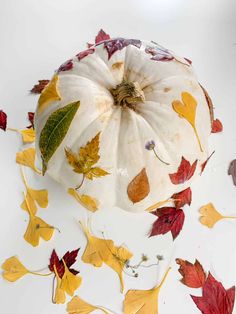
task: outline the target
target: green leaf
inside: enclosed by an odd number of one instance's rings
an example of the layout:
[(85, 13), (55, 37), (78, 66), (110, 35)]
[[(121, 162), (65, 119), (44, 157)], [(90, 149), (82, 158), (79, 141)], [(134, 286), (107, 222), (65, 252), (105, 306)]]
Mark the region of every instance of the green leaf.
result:
[(43, 176), (47, 169), (47, 165), (49, 161), (63, 140), (67, 133), (71, 123), (80, 105), (79, 101), (69, 104), (57, 110), (51, 114), (46, 123), (40, 135), (39, 143), (39, 147), (41, 152), (42, 164), (42, 170)]

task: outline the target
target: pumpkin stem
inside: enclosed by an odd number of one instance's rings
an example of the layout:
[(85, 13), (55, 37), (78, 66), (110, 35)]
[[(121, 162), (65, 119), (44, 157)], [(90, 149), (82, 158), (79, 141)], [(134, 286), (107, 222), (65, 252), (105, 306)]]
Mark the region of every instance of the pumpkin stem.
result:
[(145, 100), (144, 92), (142, 90), (138, 82), (131, 82), (123, 81), (123, 82), (112, 89), (110, 91), (114, 99), (114, 101), (115, 105), (123, 107), (128, 107), (134, 110), (135, 110), (135, 106), (137, 103), (144, 102)]

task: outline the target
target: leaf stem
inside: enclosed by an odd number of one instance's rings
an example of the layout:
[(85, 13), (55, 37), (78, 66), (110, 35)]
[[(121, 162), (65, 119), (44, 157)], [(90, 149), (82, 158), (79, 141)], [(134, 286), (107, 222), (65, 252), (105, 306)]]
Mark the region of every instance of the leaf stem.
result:
[(56, 303), (54, 299), (55, 289), (55, 282), (56, 276), (55, 274), (53, 278), (52, 289), (52, 296), (51, 294), (52, 303), (55, 304)]
[(24, 184), (26, 188), (27, 190), (28, 188), (28, 187), (25, 175), (23, 169), (23, 168), (20, 164), (20, 171)]
[(203, 152), (203, 150), (200, 140), (197, 130), (194, 124), (193, 127), (195, 134), (197, 138), (197, 139), (201, 152)]
[(30, 271), (29, 272), (30, 274), (40, 276), (45, 277), (49, 276), (53, 274), (53, 272), (52, 272), (45, 274), (41, 274), (36, 272)]
[(153, 151), (158, 160), (167, 165), (171, 165), (170, 164), (162, 160), (158, 155), (154, 147), (153, 150)]
[(18, 129), (12, 128), (7, 127), (7, 130), (17, 132), (18, 134), (19, 130)]
[(223, 216), (223, 218), (230, 219), (236, 219), (236, 216)]
[(76, 187), (75, 186), (75, 190), (79, 190), (83, 184), (85, 179), (85, 174), (83, 174), (82, 180), (80, 184)]
[(161, 283), (157, 286), (159, 290), (161, 288), (165, 281), (168, 274), (171, 269), (171, 268), (170, 266), (164, 275), (163, 280), (162, 278)]
[(156, 203), (152, 205), (145, 210), (146, 211), (150, 212), (151, 210), (156, 209), (165, 204), (172, 201), (171, 197), (170, 199), (169, 199), (162, 201)]

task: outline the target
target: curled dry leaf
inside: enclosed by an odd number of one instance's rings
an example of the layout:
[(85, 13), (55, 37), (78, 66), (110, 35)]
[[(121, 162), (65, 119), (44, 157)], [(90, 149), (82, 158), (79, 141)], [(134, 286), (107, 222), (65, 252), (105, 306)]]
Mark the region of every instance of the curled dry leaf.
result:
[(174, 241), (179, 234), (182, 229), (185, 217), (183, 210), (173, 207), (163, 207), (157, 209), (151, 213), (159, 217), (158, 218), (154, 223), (153, 222), (152, 229), (149, 236), (154, 236), (162, 234), (166, 234), (170, 230)]
[(215, 119), (214, 121), (213, 119), (212, 130), (211, 132), (214, 133), (219, 133), (223, 131), (223, 126), (220, 120), (219, 119)]
[(221, 282), (217, 281), (210, 272), (202, 288), (202, 296), (195, 296), (191, 295), (194, 302), (200, 311), (204, 314), (232, 314), (233, 312), (235, 297), (235, 285), (229, 289), (225, 289)]
[(11, 282), (15, 282), (16, 281), (28, 273), (30, 273), (29, 272), (19, 260), (16, 256), (14, 256), (12, 257), (7, 259), (2, 265), (3, 272), (2, 274), (3, 278)]
[(193, 264), (186, 260), (183, 260), (177, 257), (176, 262), (180, 266), (178, 270), (179, 272), (183, 277), (181, 280), (182, 283), (187, 286), (191, 288), (199, 288), (203, 286), (205, 282), (206, 278), (206, 275), (202, 266), (197, 259), (196, 261), (195, 259), (195, 263)]
[(183, 157), (182, 156), (181, 162), (176, 173), (170, 174), (169, 175), (171, 182), (176, 185), (184, 183), (184, 182), (189, 180), (193, 175), (196, 169), (197, 164), (197, 160), (191, 165), (189, 161), (188, 161)]
[(106, 310), (99, 306), (94, 306), (81, 299), (79, 296), (74, 296), (71, 301), (67, 304), (67, 309), (66, 309), (69, 314), (87, 314), (91, 313), (96, 310), (100, 310), (106, 314), (108, 314), (108, 312)]
[(124, 305), (124, 314), (135, 314), (133, 313), (142, 314), (158, 314), (158, 298), (160, 290), (167, 276), (170, 269), (170, 267), (165, 274), (160, 285), (157, 286), (152, 289), (148, 290), (128, 290), (128, 291), (125, 296)]
[(38, 101), (38, 109), (39, 113), (42, 113), (50, 103), (59, 100), (61, 100), (61, 97), (57, 86), (59, 77), (56, 73), (48, 84), (43, 90)]
[(122, 274), (124, 266), (128, 260), (132, 257), (132, 253), (125, 248), (121, 246), (117, 247), (112, 240), (102, 239), (96, 237), (89, 233), (87, 228), (81, 224), (82, 228), (87, 239), (87, 245), (83, 254), (81, 258), (83, 262), (91, 264), (96, 267), (101, 267), (103, 263), (107, 264), (111, 268), (118, 274), (120, 280), (121, 288), (121, 292), (123, 292), (124, 287)]
[(69, 188), (67, 193), (74, 197), (77, 201), (90, 211), (93, 212), (94, 212), (98, 210), (99, 203), (97, 199), (91, 197), (91, 196), (83, 194), (81, 195), (80, 196), (79, 192), (72, 188)]
[(150, 191), (150, 187), (148, 178), (145, 167), (132, 179), (127, 188), (127, 193), (130, 200), (134, 203), (140, 202), (142, 200), (148, 195)]
[(32, 93), (39, 94), (43, 91), (50, 81), (48, 80), (38, 80), (38, 84), (34, 85), (32, 89), (29, 91)]
[(0, 129), (4, 130), (5, 131), (6, 131), (7, 123), (7, 114), (2, 110), (0, 110)]
[(234, 185), (236, 186), (236, 159), (232, 160), (229, 166), (228, 173), (228, 175), (231, 175), (233, 180)]
[(28, 148), (24, 150), (17, 153), (16, 156), (16, 162), (21, 165), (23, 165), (29, 167), (37, 173), (40, 174), (42, 173), (35, 167), (35, 149), (33, 148)]
[(172, 102), (172, 106), (175, 112), (179, 114), (179, 116), (185, 119), (189, 122), (193, 129), (195, 133), (199, 146), (201, 151), (203, 151), (200, 140), (195, 124), (196, 110), (197, 106), (197, 102), (193, 96), (190, 93), (186, 92), (182, 92), (181, 96), (182, 100), (182, 102), (178, 100), (176, 100)]
[(190, 188), (188, 188), (178, 193), (173, 194), (171, 198), (175, 201), (174, 202), (176, 208), (180, 208), (187, 204), (190, 205), (191, 205), (192, 197), (192, 192)]

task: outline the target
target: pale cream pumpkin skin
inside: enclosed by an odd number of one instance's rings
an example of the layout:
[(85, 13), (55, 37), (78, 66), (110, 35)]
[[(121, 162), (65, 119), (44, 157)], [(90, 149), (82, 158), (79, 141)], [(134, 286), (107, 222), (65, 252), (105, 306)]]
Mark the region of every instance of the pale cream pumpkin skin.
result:
[[(67, 188), (79, 187), (78, 193), (88, 195), (98, 200), (100, 208), (118, 206), (125, 210), (132, 212), (144, 211), (153, 204), (170, 198), (173, 194), (181, 191), (190, 186), (193, 179), (201, 173), (201, 166), (208, 156), (207, 145), (209, 136), (211, 132), (211, 121), (209, 109), (203, 90), (199, 84), (191, 65), (187, 60), (151, 42), (135, 40), (114, 39), (102, 42), (75, 56), (60, 68), (53, 78), (54, 87), (57, 91), (57, 97), (48, 100), (42, 92), (35, 116), (36, 138), (36, 151), (40, 159), (39, 137), (47, 120), (52, 113), (72, 102), (80, 101), (80, 106), (74, 117), (65, 137), (48, 163), (47, 173)], [(83, 174), (74, 172), (66, 157), (65, 149), (78, 154), (80, 148), (97, 136), (98, 141), (99, 157), (94, 167), (102, 169), (107, 173), (101, 176), (89, 178), (83, 178)], [(190, 179), (178, 184), (173, 184), (170, 175), (177, 172), (183, 156), (191, 165), (197, 160), (196, 169)], [(182, 105), (182, 109), (187, 105), (182, 102), (187, 99), (195, 106), (196, 116), (192, 118), (195, 128), (192, 123), (176, 111)], [(123, 82), (134, 83), (139, 93), (134, 103), (130, 102), (122, 84), (121, 92), (117, 87)]]

